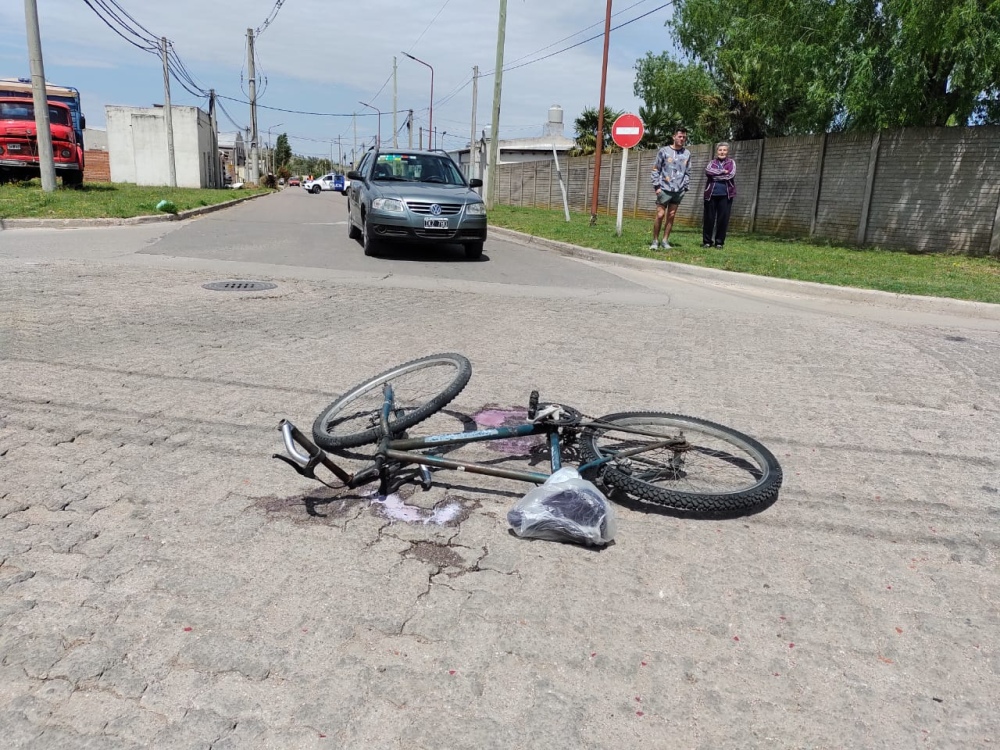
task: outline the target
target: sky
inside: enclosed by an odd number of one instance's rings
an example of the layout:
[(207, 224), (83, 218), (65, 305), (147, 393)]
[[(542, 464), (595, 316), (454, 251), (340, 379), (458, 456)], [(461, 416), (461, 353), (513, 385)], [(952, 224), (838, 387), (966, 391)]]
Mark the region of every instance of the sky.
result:
[[(351, 113), (357, 113), (357, 143), (372, 142), (379, 118), (361, 100), (381, 109), (382, 144), (392, 142), (393, 56), (397, 57), (397, 110), (414, 109), (414, 143), (429, 120), (430, 70), (402, 55), (406, 51), (434, 66), (434, 120), (439, 146), (454, 149), (467, 146), (472, 129), (472, 68), (478, 65), (482, 75), (495, 70), (499, 0), (285, 0), (236, 0), (114, 0), (155, 37), (166, 36), (198, 85), (223, 96), (218, 128), (225, 133), (249, 125), (246, 31), (256, 29), (258, 120), (261, 144), (285, 132), (296, 154), (326, 157), (355, 147)], [(573, 136), (573, 121), (585, 107), (599, 104), (606, 2), (602, 0), (508, 0), (500, 129), (502, 139), (540, 136), (551, 105), (563, 107), (566, 135)], [(151, 106), (164, 100), (162, 65), (159, 55), (135, 47), (114, 33), (83, 0), (37, 0), (47, 81), (79, 88), (88, 128), (105, 127), (104, 105)], [(674, 49), (665, 23), (671, 14), (667, 0), (615, 0), (611, 27), (648, 15), (611, 32), (606, 102), (613, 109), (636, 112), (641, 102), (634, 96), (635, 62), (649, 51), (657, 53)], [(23, 2), (0, 1), (0, 77), (29, 77)], [(481, 75), (478, 86), (477, 137), (491, 122), (495, 78)], [(171, 83), (171, 104), (207, 107), (207, 99), (191, 95), (175, 79)], [(279, 109), (341, 116), (321, 116), (283, 112)], [(559, 51), (593, 36), (598, 38), (563, 52)], [(399, 113), (396, 126), (402, 128), (406, 115)], [(403, 128), (398, 142), (408, 144)]]

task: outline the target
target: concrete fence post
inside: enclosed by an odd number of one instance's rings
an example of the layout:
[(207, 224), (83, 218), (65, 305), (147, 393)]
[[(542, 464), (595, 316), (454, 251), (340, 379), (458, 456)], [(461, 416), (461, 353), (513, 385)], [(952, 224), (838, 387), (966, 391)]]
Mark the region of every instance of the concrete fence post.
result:
[(818, 217), (819, 201), (820, 197), (828, 134), (824, 131), (819, 144), (816, 173), (816, 177), (814, 187), (813, 204), (809, 236), (815, 236)]
[(864, 245), (866, 237), (875, 175), (880, 145), (881, 132), (876, 132), (873, 138), (870, 151), (869, 161), (862, 207), (856, 238), (856, 245)]
[(989, 248), (989, 255), (993, 257), (1000, 257), (1000, 196), (998, 196), (998, 203), (993, 223)]
[(752, 233), (755, 229), (759, 200), (759, 195), (761, 184), (762, 169), (765, 139), (760, 139), (759, 144), (755, 172), (755, 188), (750, 213), (750, 224), (749, 231)]
[(642, 157), (644, 152), (638, 151), (636, 154), (636, 175), (635, 194), (633, 204), (632, 217), (636, 219), (637, 215), (640, 189), (641, 187), (641, 178), (643, 171), (642, 167), (643, 159)]

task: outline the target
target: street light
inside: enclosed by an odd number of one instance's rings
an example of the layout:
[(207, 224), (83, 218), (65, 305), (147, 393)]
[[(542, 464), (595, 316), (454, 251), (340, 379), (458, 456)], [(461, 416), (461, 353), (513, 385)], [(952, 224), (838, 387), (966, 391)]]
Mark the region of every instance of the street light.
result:
[(430, 64), (417, 58), (406, 52), (402, 52), (403, 55), (419, 63), (424, 65), (430, 69), (431, 73), (430, 102), (428, 136), (430, 139), (430, 135), (433, 131), (433, 117), (434, 69)]
[(274, 162), (274, 156), (273, 152), (271, 148), (271, 130), (282, 126), (284, 123), (280, 123), (271, 126), (267, 129), (268, 139), (268, 153), (271, 163), (270, 174), (273, 174), (276, 170), (276, 166)]
[(376, 111), (378, 115), (377, 122), (378, 122), (377, 126), (378, 130), (376, 138), (376, 150), (380, 149), (380, 140), (381, 124), (380, 126), (381, 111), (377, 108), (371, 105), (361, 101), (358, 102), (366, 107), (370, 108)]

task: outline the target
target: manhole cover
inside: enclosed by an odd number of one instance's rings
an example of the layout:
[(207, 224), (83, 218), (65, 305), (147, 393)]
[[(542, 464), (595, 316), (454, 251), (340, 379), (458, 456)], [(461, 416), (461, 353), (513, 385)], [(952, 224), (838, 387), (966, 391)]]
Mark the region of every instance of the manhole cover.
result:
[(238, 280), (232, 281), (220, 281), (203, 284), (203, 288), (216, 291), (254, 291), (274, 289), (277, 285), (269, 282)]

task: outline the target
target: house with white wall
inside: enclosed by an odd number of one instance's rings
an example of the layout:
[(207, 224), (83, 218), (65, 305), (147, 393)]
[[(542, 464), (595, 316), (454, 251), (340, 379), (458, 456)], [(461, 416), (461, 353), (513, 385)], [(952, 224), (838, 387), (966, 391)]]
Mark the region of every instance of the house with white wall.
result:
[[(148, 108), (108, 105), (106, 109), (107, 130), (111, 180), (116, 182), (163, 186), (169, 183), (168, 151), (164, 109), (160, 106)], [(171, 111), (177, 187), (202, 188), (221, 186), (221, 171), (216, 138), (209, 115), (195, 106), (171, 106)]]

